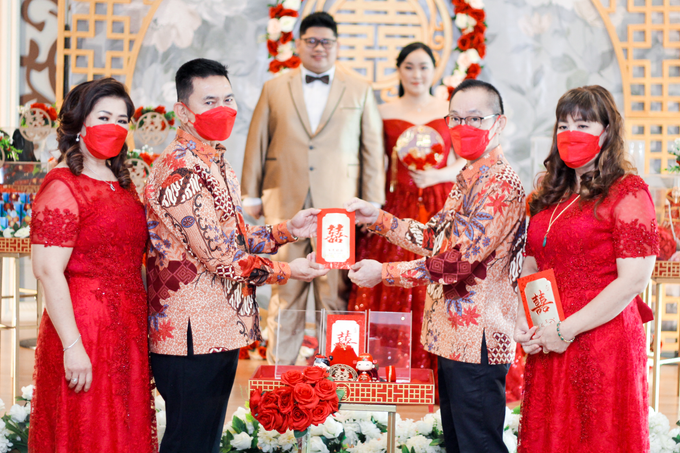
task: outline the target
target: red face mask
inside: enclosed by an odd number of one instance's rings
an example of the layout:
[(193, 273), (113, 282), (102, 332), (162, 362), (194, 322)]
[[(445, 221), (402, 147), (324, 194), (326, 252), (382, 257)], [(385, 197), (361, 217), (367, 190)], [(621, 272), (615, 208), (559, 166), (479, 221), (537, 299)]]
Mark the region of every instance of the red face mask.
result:
[(95, 158), (105, 160), (115, 157), (120, 154), (128, 134), (128, 130), (117, 124), (102, 124), (100, 125), (86, 127), (86, 135), (81, 135), (84, 143), (87, 149)]
[(564, 131), (557, 134), (557, 146), (560, 157), (568, 167), (575, 169), (583, 166), (589, 162), (600, 152), (601, 148), (599, 141), (602, 134), (597, 136), (579, 131)]
[[(488, 134), (489, 130), (479, 129), (465, 124), (461, 124), (449, 129), (454, 150), (459, 156), (469, 161), (474, 161), (483, 155), (491, 139)], [(492, 127), (496, 124), (497, 119), (493, 124)]]
[(237, 111), (229, 107), (222, 106), (211, 109), (201, 114), (197, 114), (193, 112), (185, 105), (186, 109), (195, 115), (195, 119), (193, 126), (198, 134), (204, 139), (210, 141), (223, 141), (230, 137), (235, 121)]

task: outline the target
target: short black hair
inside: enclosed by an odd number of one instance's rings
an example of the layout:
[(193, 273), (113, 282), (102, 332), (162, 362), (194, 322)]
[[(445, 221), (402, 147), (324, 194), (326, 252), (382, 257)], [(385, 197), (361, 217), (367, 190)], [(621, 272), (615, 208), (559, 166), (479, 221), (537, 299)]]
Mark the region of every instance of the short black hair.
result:
[(312, 27), (323, 27), (331, 29), (336, 37), (338, 36), (337, 29), (337, 24), (334, 19), (331, 15), (322, 11), (313, 13), (305, 17), (301, 22), (299, 32), (301, 37), (305, 34), (308, 29)]
[(178, 70), (175, 77), (175, 81), (178, 101), (186, 104), (190, 96), (193, 92), (193, 78), (206, 78), (212, 76), (223, 76), (229, 80), (227, 67), (221, 63), (213, 60), (198, 58), (184, 63)]
[(456, 93), (477, 88), (486, 91), (490, 96), (492, 100), (492, 104), (491, 106), (495, 113), (504, 114), (504, 110), (502, 98), (498, 90), (492, 85), (486, 82), (474, 79), (466, 79), (456, 87), (451, 97), (451, 101)]

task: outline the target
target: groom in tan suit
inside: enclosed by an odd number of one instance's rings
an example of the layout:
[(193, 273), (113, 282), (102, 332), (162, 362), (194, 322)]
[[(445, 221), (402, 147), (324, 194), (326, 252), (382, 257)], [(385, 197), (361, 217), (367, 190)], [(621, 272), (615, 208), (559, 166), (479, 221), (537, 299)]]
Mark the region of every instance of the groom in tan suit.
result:
[[(300, 37), (296, 42), (296, 48), (302, 62), (301, 67), (266, 82), (253, 115), (247, 139), (242, 177), (242, 188), (245, 211), (256, 219), (263, 214), (267, 223), (288, 219), (304, 207), (327, 208), (340, 208), (346, 200), (356, 196), (379, 205), (384, 202), (383, 134), (382, 123), (370, 83), (335, 64), (339, 47), (336, 24), (331, 15), (318, 11), (304, 18), (300, 26)], [(294, 364), (303, 339), (306, 304), (310, 283), (293, 281), (284, 286), (274, 285), (268, 312), (269, 341), (268, 360), (272, 363), (278, 358), (280, 364)], [(349, 287), (345, 271), (333, 270), (325, 277), (314, 279), (314, 292), (317, 310), (323, 308), (329, 311), (346, 310)], [(281, 249), (276, 258), (286, 262), (306, 255), (313, 250), (311, 240), (300, 240)], [(279, 310), (302, 310), (295, 316), (288, 315), (278, 330)], [(278, 353), (275, 348), (277, 330), (280, 335)]]

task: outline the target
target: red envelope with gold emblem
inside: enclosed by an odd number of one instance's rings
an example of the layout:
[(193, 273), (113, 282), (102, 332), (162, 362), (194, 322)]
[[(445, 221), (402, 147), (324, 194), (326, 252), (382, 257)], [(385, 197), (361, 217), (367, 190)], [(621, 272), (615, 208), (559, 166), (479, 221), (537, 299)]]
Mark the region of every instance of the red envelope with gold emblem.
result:
[(355, 262), (355, 212), (347, 212), (345, 209), (322, 209), (317, 218), (317, 239), (316, 262), (327, 268), (336, 269), (349, 269)]
[(519, 278), (518, 283), (520, 294), (522, 298), (525, 313), (529, 327), (538, 326), (543, 326), (564, 320), (564, 316), (558, 289), (553, 268), (527, 276)]

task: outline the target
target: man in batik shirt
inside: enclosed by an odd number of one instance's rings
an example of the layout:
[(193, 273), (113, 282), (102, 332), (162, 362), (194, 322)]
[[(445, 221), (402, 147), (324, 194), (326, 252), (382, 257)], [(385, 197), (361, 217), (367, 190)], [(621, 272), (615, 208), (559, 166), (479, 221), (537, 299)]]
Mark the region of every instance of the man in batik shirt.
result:
[(224, 148), (220, 143), (231, 134), (237, 108), (225, 65), (211, 60), (198, 59), (185, 63), (178, 71), (176, 77), (178, 100), (173, 109), (181, 123), (175, 139), (155, 162), (145, 190), (145, 200), (150, 241), (147, 263), (148, 274), (149, 330), (152, 369), (157, 387), (166, 402), (167, 423), (160, 453), (210, 453), (218, 450), (230, 393), (237, 368), (239, 349), (260, 338), (259, 313), (255, 297), (255, 287), (265, 284), (285, 284), (289, 278), (309, 281), (328, 272), (302, 258), (289, 263), (272, 261), (256, 255), (262, 253), (275, 253), (282, 245), (310, 235), (316, 230), (316, 210), (301, 211), (291, 220), (272, 226), (252, 227), (244, 222), (240, 196), (240, 187), (234, 171), (224, 157)]
[(524, 191), (519, 178), (501, 152), (499, 136), (506, 123), (500, 94), (492, 85), (480, 81), (466, 79), (455, 91), (451, 100), (448, 119), (454, 151), (469, 162), (459, 175), (443, 209), (425, 225), (413, 220), (401, 220), (357, 198), (346, 204), (346, 209), (357, 212), (357, 221), (366, 223), (370, 231), (385, 236), (390, 242), (426, 257), (412, 262), (381, 263), (366, 259), (355, 265), (349, 275), (356, 285), (371, 287), (380, 282), (390, 285), (405, 287), (428, 285), (421, 341), (426, 350), (439, 356), (439, 391), (443, 428), (447, 453), (462, 452), (506, 452), (502, 437), (505, 408), (505, 376), (516, 352), (512, 337), (517, 311), (516, 279), (520, 271), (525, 236)]

